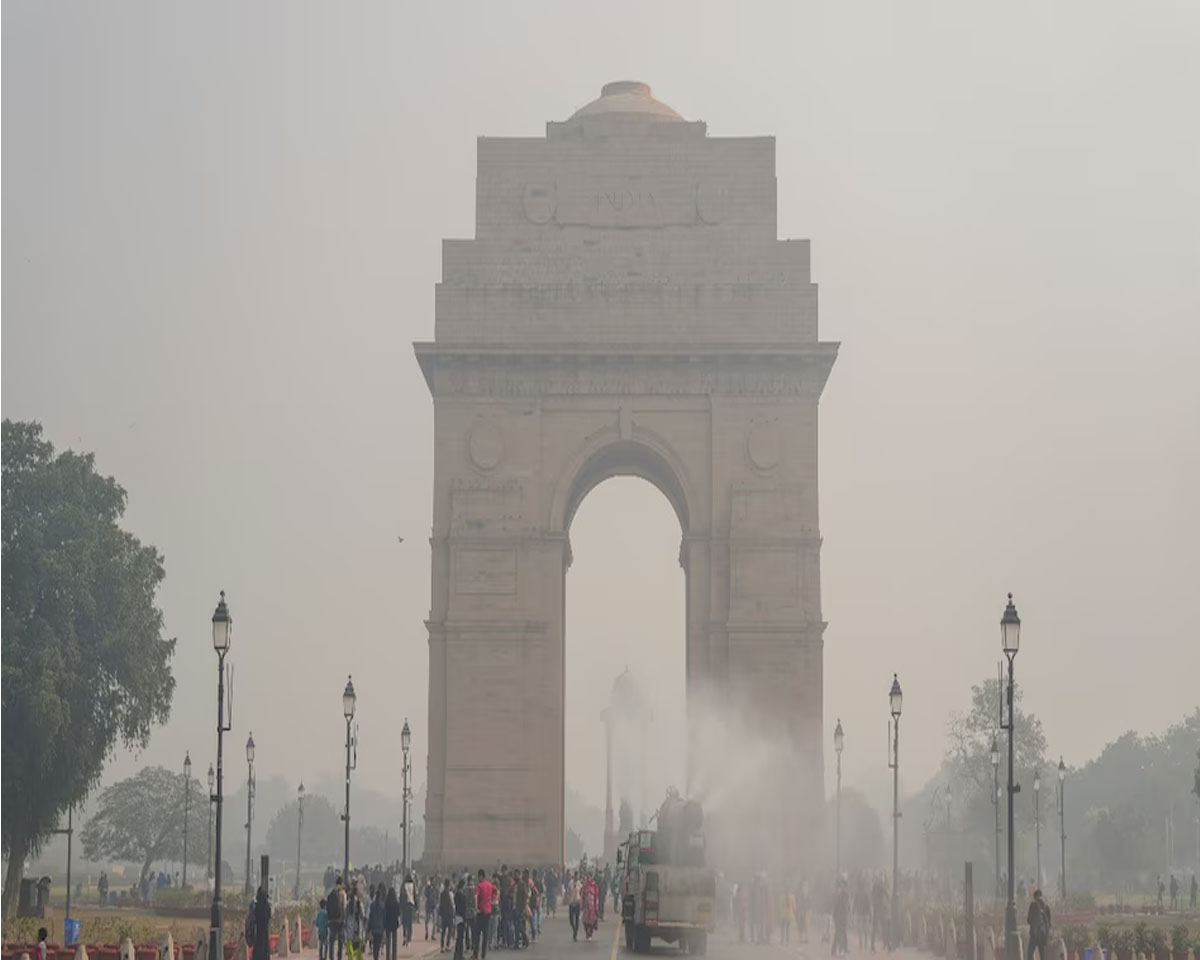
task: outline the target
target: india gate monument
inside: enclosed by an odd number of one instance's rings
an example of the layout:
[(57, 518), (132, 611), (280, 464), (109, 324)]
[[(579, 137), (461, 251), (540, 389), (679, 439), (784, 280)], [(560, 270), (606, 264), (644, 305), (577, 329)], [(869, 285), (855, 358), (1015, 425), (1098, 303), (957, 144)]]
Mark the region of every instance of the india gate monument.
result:
[[(764, 807), (784, 814), (752, 843), (796, 859), (814, 848), (824, 808), (822, 701), (823, 658), (818, 507), (818, 402), (836, 356), (838, 344), (820, 341), (808, 240), (778, 240), (774, 137), (709, 137), (706, 123), (684, 119), (638, 82), (615, 82), (566, 120), (547, 122), (545, 137), (478, 139), (475, 237), (444, 242), (442, 280), (436, 290), (435, 338), (414, 348), (435, 405), (431, 611), (427, 622), (430, 662), (426, 861), (457, 866), (561, 864), (564, 840), (565, 581), (572, 559), (570, 532), (575, 510), (592, 487), (618, 474), (645, 478), (669, 498), (682, 529), (679, 561), (686, 574), (686, 673), (689, 719), (700, 709), (737, 728), (746, 743), (761, 737), (783, 756), (739, 785)], [(721, 767), (705, 737), (692, 734), (685, 793), (704, 788), (694, 770)], [(726, 816), (765, 831), (767, 820), (744, 807)], [(709, 824), (721, 824), (721, 810), (709, 809)]]

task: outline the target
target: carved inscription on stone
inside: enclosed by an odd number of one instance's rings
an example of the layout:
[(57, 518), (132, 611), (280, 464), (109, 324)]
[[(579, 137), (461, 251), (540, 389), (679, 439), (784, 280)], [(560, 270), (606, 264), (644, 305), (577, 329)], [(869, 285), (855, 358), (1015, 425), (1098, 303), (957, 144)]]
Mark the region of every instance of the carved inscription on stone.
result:
[(521, 480), (503, 480), (458, 480), (451, 483), (451, 533), (457, 535), (475, 535), (518, 532), (526, 529), (529, 525), (525, 516), (525, 490)]
[(599, 178), (558, 185), (555, 221), (560, 224), (585, 225), (593, 227), (635, 227), (650, 228), (694, 223), (696, 218), (694, 188), (684, 183), (651, 181), (640, 178)]
[(514, 595), (517, 590), (517, 557), (515, 549), (501, 548), (462, 548), (455, 550), (454, 591), (460, 595), (478, 595), (499, 596)]

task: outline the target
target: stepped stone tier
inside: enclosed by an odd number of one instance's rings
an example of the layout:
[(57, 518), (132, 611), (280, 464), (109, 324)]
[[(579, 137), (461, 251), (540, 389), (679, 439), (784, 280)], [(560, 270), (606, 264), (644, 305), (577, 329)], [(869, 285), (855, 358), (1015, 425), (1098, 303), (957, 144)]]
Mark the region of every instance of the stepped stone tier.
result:
[[(690, 711), (712, 710), (783, 747), (787, 758), (761, 774), (753, 789), (788, 807), (784, 827), (759, 838), (787, 856), (822, 814), (822, 634), (817, 478), (817, 403), (835, 359), (838, 344), (818, 340), (817, 289), (811, 278), (809, 242), (777, 240), (775, 142), (773, 137), (711, 138), (704, 122), (686, 120), (637, 82), (616, 82), (565, 121), (547, 123), (545, 137), (481, 137), (478, 141), (475, 237), (443, 243), (443, 277), (435, 292), (435, 340), (414, 345), (433, 399), (435, 419), (430, 664), (427, 860), (445, 865), (560, 864), (564, 837), (564, 580), (571, 562), (570, 523), (585, 494), (609, 476), (635, 474), (655, 484), (674, 506), (682, 529), (679, 560), (686, 572), (686, 669)], [(689, 745), (689, 789), (701, 789), (706, 744)]]

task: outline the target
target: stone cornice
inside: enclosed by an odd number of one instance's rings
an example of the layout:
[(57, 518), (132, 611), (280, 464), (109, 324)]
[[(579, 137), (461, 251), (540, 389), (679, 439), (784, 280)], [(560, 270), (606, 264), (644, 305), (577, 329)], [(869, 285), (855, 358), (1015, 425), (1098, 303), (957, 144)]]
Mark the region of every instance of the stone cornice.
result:
[(591, 346), (580, 344), (511, 344), (499, 347), (419, 342), (413, 346), (430, 391), (435, 396), (660, 395), (785, 396), (817, 398), (822, 391), (837, 354), (839, 343), (698, 345), (694, 344), (640, 344)]

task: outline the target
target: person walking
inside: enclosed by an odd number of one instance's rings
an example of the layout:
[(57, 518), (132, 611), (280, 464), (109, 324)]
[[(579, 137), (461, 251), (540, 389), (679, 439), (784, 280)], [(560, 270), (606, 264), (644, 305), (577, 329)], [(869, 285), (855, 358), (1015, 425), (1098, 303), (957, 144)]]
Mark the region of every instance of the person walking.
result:
[(582, 894), (580, 881), (577, 872), (572, 874), (567, 883), (565, 896), (568, 909), (568, 918), (572, 933), (573, 941), (577, 941), (580, 924)]
[(326, 907), (327, 901), (325, 897), (319, 901), (319, 906), (314, 919), (314, 925), (316, 929), (318, 940), (319, 960), (327, 960), (328, 954), (328, 915)]
[(1170, 907), (1171, 911), (1176, 911), (1178, 907), (1179, 887), (1177, 879), (1174, 874), (1170, 874), (1169, 883)]
[(489, 939), (495, 887), (486, 877), (486, 871), (481, 868), (478, 872), (478, 881), (475, 887), (475, 933), (472, 954), (473, 960), (486, 960)]
[(1049, 906), (1044, 900), (1040, 888), (1035, 890), (1027, 912), (1027, 921), (1029, 928), (1026, 960), (1032, 960), (1036, 948), (1040, 960), (1047, 960), (1046, 945), (1049, 939), (1051, 924), (1051, 914)]
[(401, 894), (399, 898), (400, 916), (400, 921), (403, 932), (403, 945), (407, 946), (411, 943), (416, 902), (416, 885), (412, 873), (407, 873), (401, 887)]
[(492, 896), (492, 910), (489, 925), (490, 944), (496, 945), (500, 920), (500, 901), (499, 873), (492, 873), (491, 883), (493, 887)]
[(464, 949), (467, 923), (465, 922), (466, 906), (466, 887), (465, 880), (460, 878), (454, 892), (454, 937), (455, 943), (454, 960), (464, 960)]
[(599, 919), (599, 888), (594, 875), (589, 873), (583, 885), (581, 893), (581, 914), (586, 940), (591, 939), (598, 925)]
[(333, 890), (327, 895), (326, 904), (329, 932), (329, 941), (327, 953), (327, 960), (335, 960), (333, 953), (334, 942), (338, 945), (336, 960), (343, 960), (343, 953), (345, 945), (345, 917), (347, 900), (345, 887), (341, 876), (336, 876)]
[(432, 876), (426, 878), (422, 893), (422, 900), (426, 942), (430, 939), (431, 925), (436, 930), (437, 890)]
[(384, 927), (386, 947), (386, 960), (397, 960), (398, 952), (398, 935), (401, 910), (399, 898), (394, 887), (389, 887), (384, 907)]
[(514, 945), (519, 948), (529, 946), (529, 940), (526, 923), (526, 916), (529, 904), (529, 882), (528, 869), (522, 873), (515, 873), (513, 901), (514, 919), (516, 927)]
[(375, 889), (368, 910), (367, 927), (371, 946), (372, 960), (379, 960), (386, 926), (386, 910), (383, 887), (381, 882)]
[(364, 905), (358, 890), (358, 883), (351, 885), (346, 901), (345, 929), (346, 945), (346, 953), (349, 960), (361, 960), (366, 932), (366, 918)]
[(871, 907), (872, 911), (870, 943), (871, 953), (876, 951), (876, 938), (878, 934), (882, 946), (887, 947), (889, 943), (888, 926), (888, 920), (890, 908), (886, 887), (881, 877), (877, 875), (872, 886), (871, 897)]
[(454, 922), (455, 912), (454, 896), (451, 887), (451, 880), (447, 877), (443, 882), (443, 886), (439, 896), (438, 919), (440, 935), (440, 952), (445, 953), (452, 943), (451, 939), (455, 926)]
[(271, 909), (265, 888), (261, 884), (258, 888), (253, 910), (255, 921), (255, 932), (253, 952), (254, 960), (268, 960), (270, 952), (270, 931)]
[(1200, 893), (1200, 882), (1195, 874), (1193, 876), (1191, 881), (1190, 894), (1190, 909), (1194, 910), (1197, 909), (1198, 897), (1198, 893)]
[(832, 957), (848, 956), (847, 928), (851, 909), (849, 888), (844, 878), (839, 878), (836, 885), (832, 912), (834, 927), (834, 932), (831, 953)]

